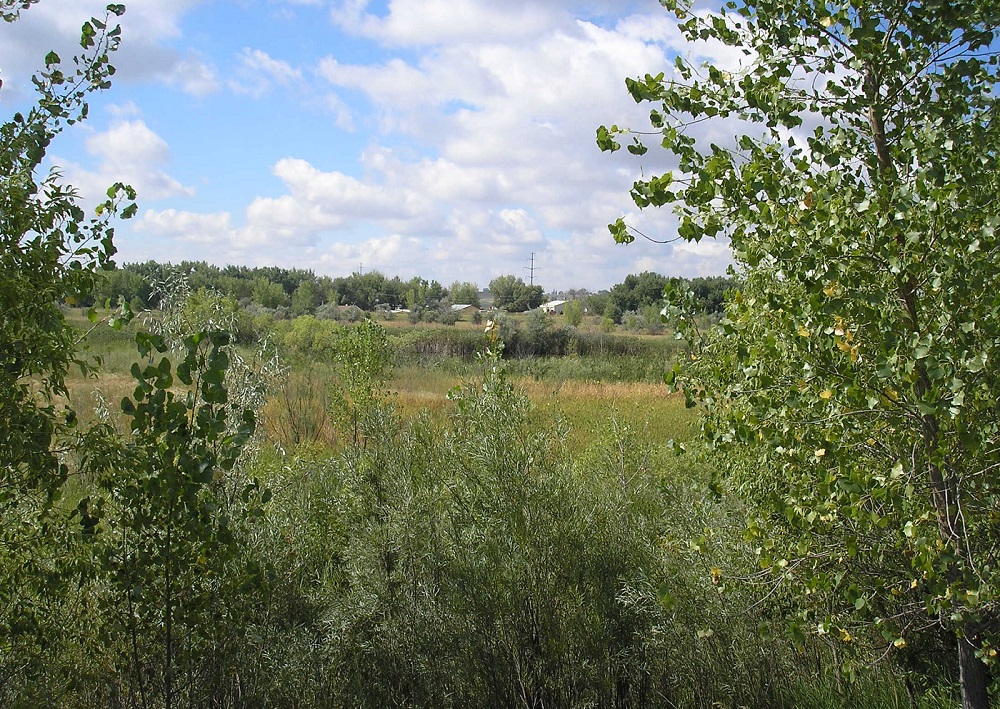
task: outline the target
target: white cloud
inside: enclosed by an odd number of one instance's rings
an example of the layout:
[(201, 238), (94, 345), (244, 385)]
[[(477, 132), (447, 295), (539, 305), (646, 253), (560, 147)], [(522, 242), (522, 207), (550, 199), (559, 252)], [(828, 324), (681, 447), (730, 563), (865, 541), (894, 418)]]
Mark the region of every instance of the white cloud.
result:
[(183, 243), (211, 244), (228, 243), (232, 244), (236, 233), (232, 226), (229, 213), (201, 214), (173, 209), (161, 210), (144, 210), (137, 223), (137, 229), (152, 235), (171, 238)]
[(75, 185), (86, 199), (99, 198), (111, 184), (119, 181), (131, 185), (137, 190), (141, 201), (146, 202), (164, 199), (169, 197), (194, 195), (194, 189), (184, 185), (168, 175), (163, 169), (170, 160), (169, 145), (140, 119), (124, 120), (118, 119), (105, 131), (91, 134), (85, 142), (86, 152), (93, 157), (97, 165), (97, 170), (89, 170), (74, 162), (53, 158), (54, 163), (61, 166), (69, 183)]
[(262, 50), (256, 49), (244, 48), (238, 58), (237, 78), (229, 81), (229, 85), (235, 92), (247, 94), (255, 98), (259, 98), (268, 92), (275, 85), (288, 87), (301, 82), (303, 78), (301, 70), (292, 67), (289, 63), (275, 59)]
[(297, 205), (315, 207), (338, 215), (342, 218), (363, 219), (385, 219), (414, 217), (429, 206), (416, 190), (394, 188), (371, 182), (362, 181), (339, 172), (324, 172), (302, 159), (286, 158), (276, 162), (273, 173), (286, 184), (290, 192), (289, 196)]
[[(553, 12), (514, 3), (504, 22), (528, 16), (537, 19), (538, 36), (526, 39), (499, 23), (488, 42), (472, 41), (480, 27), (470, 20), (462, 30), (428, 29), (426, 36), (441, 44), (407, 60), (398, 57), (352, 64), (329, 55), (319, 62), (315, 72), (339, 92), (331, 99), (343, 123), (352, 126), (359, 109), (342, 101), (341, 92), (362, 92), (378, 112), (383, 141), (371, 143), (360, 155), (362, 174), (354, 177), (338, 170), (323, 171), (304, 159), (285, 158), (274, 163), (273, 174), (283, 183), (285, 194), (252, 199), (230, 241), (308, 267), (343, 272), (362, 262), (369, 268), (447, 280), (461, 276), (485, 283), (502, 272), (521, 275), (528, 258), (535, 252), (541, 281), (555, 287), (610, 285), (636, 269), (688, 274), (721, 273), (730, 257), (726, 244), (685, 249), (645, 242), (626, 247), (615, 246), (605, 225), (624, 213), (644, 232), (666, 240), (675, 234), (675, 221), (667, 210), (636, 213), (627, 192), (640, 170), (659, 171), (671, 167), (666, 157), (653, 149), (643, 164), (628, 155), (601, 155), (594, 142), (594, 131), (601, 122), (645, 127), (647, 107), (635, 107), (624, 88), (623, 78), (670, 66), (670, 47), (683, 45), (675, 26), (660, 15), (628, 18), (609, 28), (582, 21), (566, 22)], [(413, 3), (397, 0), (382, 19), (366, 14), (366, 3), (355, 3), (354, 29), (367, 33), (377, 26), (392, 42), (408, 43), (400, 21), (416, 12)], [(246, 50), (243, 65), (256, 66), (267, 81), (302, 81), (302, 74), (283, 61)], [(429, 3), (421, 27), (444, 22), (442, 4)], [(465, 12), (480, 8), (474, 0), (462, 0), (450, 21), (461, 26)], [(729, 127), (711, 127), (724, 135)]]
[[(348, 273), (360, 263), (393, 275), (419, 275), (449, 282), (458, 278), (483, 284), (502, 272), (522, 275), (532, 252), (536, 255), (539, 282), (551, 288), (608, 286), (641, 269), (684, 275), (721, 273), (730, 257), (726, 244), (615, 246), (605, 225), (624, 214), (646, 233), (665, 240), (677, 232), (670, 210), (636, 211), (627, 194), (633, 180), (672, 168), (669, 156), (653, 148), (641, 161), (624, 153), (601, 154), (595, 143), (596, 126), (613, 123), (647, 129), (649, 106), (636, 106), (625, 90), (624, 77), (669, 70), (677, 50), (694, 59), (734, 60), (725, 48), (711, 45), (687, 46), (669, 16), (656, 10), (608, 22), (604, 13), (619, 15), (623, 2), (584, 0), (591, 20), (573, 18), (580, 4), (572, 1), (390, 0), (379, 12), (366, 0), (336, 2), (335, 21), (353, 33), (366, 50), (305, 60), (301, 51), (283, 53), (279, 43), (237, 53), (235, 68), (221, 80), (209, 57), (201, 58), (179, 44), (167, 64), (174, 73), (160, 77), (195, 93), (213, 92), (221, 84), (255, 98), (285, 86), (296, 103), (283, 108), (283, 118), (298, 112), (327, 113), (343, 131), (354, 131), (350, 143), (337, 132), (335, 149), (323, 147), (328, 136), (313, 135), (315, 154), (301, 144), (269, 158), (276, 184), (261, 185), (226, 209), (146, 211), (139, 221), (144, 234), (227, 259), (303, 267), (334, 274)], [(154, 194), (185, 196), (193, 192), (164, 174), (169, 148), (126, 107), (120, 108), (116, 135), (94, 136), (91, 147), (101, 154), (119, 154), (118, 168), (130, 167)], [(736, 133), (730, 124), (704, 124), (691, 131), (724, 144)], [(158, 37), (181, 32), (164, 14)], [(327, 154), (347, 145), (343, 164)], [(366, 39), (394, 48), (383, 52)], [(132, 147), (125, 153), (114, 151), (126, 142)], [(302, 7), (288, 17), (313, 12)]]
[(187, 93), (197, 97), (203, 97), (215, 93), (219, 88), (220, 83), (213, 67), (192, 54), (189, 58), (167, 61), (165, 70), (158, 73), (158, 77), (168, 85), (175, 86)]
[(335, 93), (325, 93), (320, 100), (320, 104), (324, 110), (330, 113), (334, 116), (334, 122), (338, 127), (346, 132), (353, 133), (356, 129), (353, 115), (350, 107), (340, 96)]
[[(124, 15), (119, 18), (111, 17), (111, 24), (118, 23), (123, 28), (121, 49), (110, 58), (117, 69), (115, 81), (139, 82), (157, 79), (199, 96), (215, 90), (214, 71), (196, 52), (171, 48), (166, 44), (182, 37), (180, 22), (182, 17), (204, 0), (131, 0)], [(54, 50), (66, 61), (80, 52), (79, 40), (81, 25), (91, 17), (104, 18), (107, 0), (47, 0), (24, 12), (15, 24), (0, 23), (0, 64), (4, 71), (4, 92), (14, 101), (25, 100), (31, 93), (30, 75), (41, 68), (43, 58), (49, 50)]]
[(386, 16), (380, 16), (366, 12), (367, 3), (350, 0), (331, 10), (331, 17), (336, 24), (359, 35), (390, 45), (425, 46), (447, 43), (504, 39), (527, 39), (549, 29), (556, 17), (548, 5), (541, 3), (506, 2), (498, 3), (487, 0), (389, 0)]

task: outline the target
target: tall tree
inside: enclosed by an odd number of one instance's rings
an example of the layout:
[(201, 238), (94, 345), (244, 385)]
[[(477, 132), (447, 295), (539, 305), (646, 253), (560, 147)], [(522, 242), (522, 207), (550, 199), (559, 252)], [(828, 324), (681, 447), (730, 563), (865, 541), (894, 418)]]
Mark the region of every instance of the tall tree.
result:
[(455, 304), (466, 304), (480, 306), (479, 290), (476, 284), (469, 282), (459, 282), (457, 281), (452, 283), (448, 290), (450, 295), (451, 302)]
[[(708, 411), (704, 431), (730, 455), (734, 485), (761, 510), (750, 530), (760, 537), (761, 564), (808, 601), (807, 624), (850, 645), (861, 623), (872, 625), (890, 648), (902, 648), (928, 628), (948, 633), (957, 648), (964, 708), (987, 707), (987, 670), (997, 653), (1000, 451), (1000, 384), (995, 363), (1000, 355), (1000, 286), (998, 178), (997, 37), (1000, 5), (991, 0), (801, 3), (788, 0), (732, 0), (722, 14), (705, 14), (684, 0), (663, 0), (690, 41), (713, 40), (745, 52), (744, 67), (696, 66), (678, 56), (671, 78), (662, 73), (626, 82), (635, 101), (654, 103), (650, 115), (656, 141), (673, 155), (678, 169), (635, 182), (631, 193), (638, 207), (675, 205), (681, 239), (728, 236), (745, 282), (717, 333), (698, 341), (695, 364), (679, 381)], [(707, 120), (738, 127), (730, 145), (698, 141), (690, 127)], [(597, 142), (606, 150), (618, 149), (621, 130), (601, 127)], [(618, 241), (632, 240), (621, 219), (610, 228)], [(636, 134), (628, 150), (641, 156), (647, 148)]]
[[(64, 445), (77, 417), (65, 402), (67, 374), (72, 366), (89, 367), (77, 353), (77, 335), (66, 322), (60, 306), (80, 302), (93, 291), (96, 271), (109, 265), (114, 250), (110, 220), (118, 211), (125, 218), (135, 213), (133, 190), (115, 184), (95, 215), (89, 217), (77, 202), (75, 190), (61, 183), (57, 173), (38, 174), (49, 144), (65, 126), (86, 118), (88, 93), (108, 87), (114, 71), (108, 57), (118, 46), (120, 30), (105, 18), (84, 23), (81, 36), (81, 54), (74, 58), (75, 69), (64, 70), (59, 56), (51, 51), (45, 58), (45, 69), (33, 77), (38, 96), (36, 106), (0, 125), (0, 647), (0, 687), (10, 681), (11, 673), (30, 670), (37, 641), (51, 595), (60, 589), (60, 567), (52, 549), (65, 542), (56, 538), (69, 529), (58, 522), (54, 504), (69, 473)], [(0, 0), (0, 18), (12, 23), (31, 2)], [(122, 15), (124, 6), (108, 5), (108, 15)]]
[(540, 286), (526, 284), (521, 278), (510, 275), (503, 275), (495, 278), (490, 282), (489, 289), (494, 299), (493, 303), (494, 307), (512, 312), (523, 312), (540, 306), (544, 298), (544, 289)]

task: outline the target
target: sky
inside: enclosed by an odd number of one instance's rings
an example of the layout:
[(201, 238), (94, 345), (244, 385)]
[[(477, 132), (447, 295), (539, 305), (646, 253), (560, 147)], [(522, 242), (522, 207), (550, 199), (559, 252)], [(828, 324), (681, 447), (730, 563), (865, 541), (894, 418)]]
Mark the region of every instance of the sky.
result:
[[(139, 215), (115, 226), (118, 263), (153, 260), (302, 268), (333, 277), (378, 270), (390, 277), (469, 281), (484, 288), (497, 275), (513, 274), (553, 291), (575, 288), (603, 289), (645, 270), (686, 277), (723, 275), (731, 257), (726, 242), (615, 245), (606, 226), (621, 217), (646, 234), (665, 241), (677, 233), (669, 209), (638, 211), (627, 194), (634, 180), (672, 167), (654, 147), (644, 158), (599, 152), (594, 135), (601, 124), (648, 129), (648, 106), (637, 106), (625, 91), (624, 78), (668, 72), (678, 54), (694, 61), (731, 59), (719, 47), (687, 45), (666, 10), (652, 0), (126, 0), (121, 49), (111, 59), (117, 70), (111, 89), (91, 97), (89, 119), (62, 132), (49, 149), (48, 159), (91, 205), (116, 181), (128, 182), (138, 190)], [(92, 15), (103, 16), (104, 1), (40, 0), (11, 25), (0, 24), (0, 118), (6, 120), (33, 101), (30, 79), (50, 49), (70, 58), (82, 23)], [(707, 140), (720, 126), (699, 126)]]

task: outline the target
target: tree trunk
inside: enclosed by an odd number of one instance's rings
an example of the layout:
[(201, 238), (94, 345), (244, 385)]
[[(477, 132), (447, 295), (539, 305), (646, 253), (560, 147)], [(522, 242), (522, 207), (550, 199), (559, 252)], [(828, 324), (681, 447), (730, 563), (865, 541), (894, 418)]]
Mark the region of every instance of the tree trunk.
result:
[(989, 703), (987, 691), (987, 667), (975, 654), (976, 647), (971, 638), (967, 637), (959, 637), (958, 644), (961, 693), (962, 701), (962, 709), (989, 709)]

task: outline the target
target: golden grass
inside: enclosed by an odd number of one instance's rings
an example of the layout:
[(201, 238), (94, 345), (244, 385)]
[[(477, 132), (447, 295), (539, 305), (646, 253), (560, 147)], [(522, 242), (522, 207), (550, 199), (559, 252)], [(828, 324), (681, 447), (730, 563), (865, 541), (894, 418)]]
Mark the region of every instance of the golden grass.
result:
[[(685, 408), (683, 396), (673, 393), (663, 384), (567, 381), (559, 383), (539, 381), (529, 378), (516, 378), (513, 383), (535, 404), (535, 421), (540, 425), (552, 425), (557, 418), (569, 424), (571, 442), (582, 445), (613, 419), (629, 425), (651, 443), (663, 442), (671, 438), (686, 439), (693, 435), (694, 412)], [(397, 409), (406, 417), (425, 409), (436, 415), (447, 411), (451, 404), (447, 399), (448, 391), (462, 383), (462, 377), (440, 371), (409, 367), (398, 370), (392, 386)]]
[[(631, 427), (653, 444), (672, 438), (683, 439), (693, 435), (694, 414), (684, 407), (683, 398), (673, 394), (663, 384), (571, 380), (559, 382), (518, 376), (513, 382), (535, 405), (534, 419), (539, 426), (553, 425), (558, 420), (569, 425), (571, 444), (585, 444), (614, 419)], [(268, 437), (277, 443), (294, 445), (292, 429), (319, 425), (323, 431), (306, 435), (322, 444), (336, 439), (324, 414), (328, 403), (322, 394), (330, 385), (326, 373), (299, 371), (291, 375), (264, 410), (262, 418)], [(475, 375), (476, 365), (446, 361), (439, 366), (400, 365), (396, 367), (390, 386), (393, 404), (405, 419), (426, 411), (435, 417), (444, 416), (452, 406), (447, 397), (449, 391)], [(113, 411), (117, 411), (122, 397), (131, 395), (135, 384), (128, 370), (137, 355), (134, 346), (125, 341), (129, 336), (116, 333), (123, 341), (104, 342), (91, 348), (90, 355), (100, 355), (105, 361), (99, 380), (70, 375), (68, 384), (72, 401), (84, 424), (94, 421), (97, 402), (94, 390), (99, 388)], [(415, 327), (403, 319), (386, 325), (398, 327)], [(124, 426), (125, 418), (119, 414), (116, 420)], [(473, 327), (472, 323), (461, 323), (456, 327)], [(83, 320), (83, 315), (74, 313), (74, 319)]]

